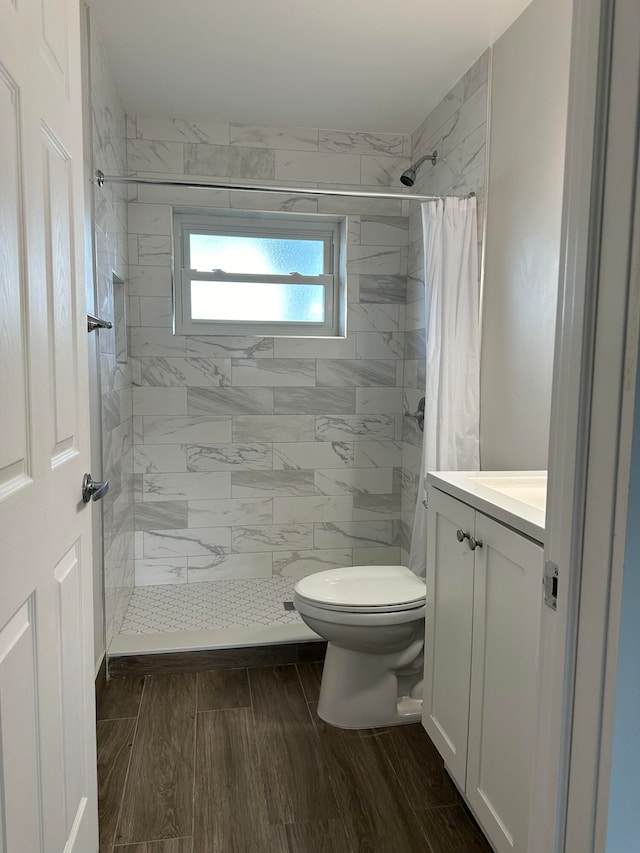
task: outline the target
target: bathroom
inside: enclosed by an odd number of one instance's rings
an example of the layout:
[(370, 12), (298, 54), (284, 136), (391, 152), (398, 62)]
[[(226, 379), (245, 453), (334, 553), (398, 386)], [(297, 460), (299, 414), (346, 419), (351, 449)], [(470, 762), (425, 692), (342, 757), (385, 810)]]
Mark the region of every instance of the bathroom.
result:
[[(631, 364), (636, 321), (627, 292), (605, 305), (601, 326), (585, 290), (570, 291), (571, 281), (595, 275), (589, 175), (614, 174), (596, 161), (596, 84), (606, 52), (593, 49), (606, 29), (593, 0), (578, 10), (570, 0), (492, 0), (489, 10), (405, 9), (411, 28), (401, 27), (399, 11), (330, 2), (320, 20), (314, 10), (246, 0), (222, 10), (191, 0), (189, 14), (171, 4), (91, 0), (75, 19), (72, 0), (45, 0), (43, 10), (64, 6), (69, 17), (44, 16), (32, 99), (54, 79), (56, 98), (40, 105), (44, 148), (46, 299), (5, 303), (19, 320), (7, 341), (8, 373), (38, 369), (37, 331), (51, 338), (46, 449), (9, 443), (0, 499), (10, 498), (16, 535), (29, 526), (19, 507), (42, 457), (50, 480), (37, 507), (52, 534), (44, 556), (7, 533), (6, 559), (42, 573), (9, 590), (0, 640), (0, 710), (25, 740), (2, 735), (3, 773), (27, 755), (21, 801), (43, 803), (39, 840), (7, 804), (10, 850), (98, 850), (103, 853), (398, 851), (539, 851), (588, 849), (579, 805), (588, 802), (589, 751), (600, 718), (590, 704), (604, 694), (605, 724), (614, 731), (615, 678), (603, 694), (596, 680), (616, 662), (592, 646), (617, 624), (624, 552), (611, 567), (611, 600), (592, 554), (581, 562), (582, 577), (600, 591), (601, 621), (584, 637), (579, 583), (574, 548), (600, 503), (625, 511), (606, 475), (631, 456), (633, 382), (611, 387), (587, 409), (582, 391), (604, 358), (597, 334), (624, 341), (612, 370)], [(6, 56), (7, 126), (20, 114), (20, 57), (0, 38)], [(35, 407), (9, 382), (7, 390), (24, 419), (3, 421), (3, 431), (26, 434)], [(16, 216), (15, 278), (30, 270), (32, 249)], [(599, 497), (587, 503), (579, 465), (594, 473), (604, 457)], [(11, 695), (17, 667), (34, 669), (33, 684)], [(7, 171), (5, 196), (21, 211), (19, 183)], [(592, 375), (575, 383), (575, 370), (589, 362), (586, 333), (591, 334)], [(632, 175), (630, 147), (606, 149)], [(573, 706), (566, 684), (571, 675), (588, 700)], [(605, 801), (592, 806), (600, 839), (606, 825)], [(72, 545), (62, 513), (71, 504), (77, 519)], [(309, 38), (283, 38), (296, 22)], [(621, 435), (622, 461), (606, 455)], [(37, 159), (24, 147), (27, 180)], [(380, 53), (386, 41), (390, 60), (381, 73)], [(603, 258), (630, 256), (622, 244)], [(90, 720), (95, 685), (98, 729)]]
[[(408, 566), (419, 488), (423, 434), (412, 417), (425, 393), (424, 253), (419, 202), (402, 201), (402, 194), (476, 196), (477, 293), (484, 287), (480, 443), (484, 470), (546, 469), (561, 213), (571, 9), (536, 0), (491, 49), (483, 49), (427, 114), (417, 114), (409, 133), (366, 133), (367, 127), (328, 130), (298, 121), (283, 126), (254, 122), (191, 121), (185, 109), (178, 120), (145, 106), (125, 109), (128, 61), (121, 19), (97, 4), (90, 17), (93, 164), (107, 176), (132, 175), (152, 183), (105, 184), (95, 188), (97, 316), (110, 318), (113, 275), (125, 282), (129, 351), (119, 360), (113, 334), (100, 331), (105, 459), (102, 478), (117, 486), (103, 500), (105, 543), (104, 575), (105, 639), (111, 678), (163, 672), (164, 661), (185, 669), (299, 663), (309, 670), (326, 650), (293, 608), (294, 583), (317, 572), (352, 566)], [(338, 340), (270, 335), (173, 334), (172, 275), (176, 283), (172, 252), (180, 238), (171, 221), (175, 211), (262, 211), (346, 217), (347, 334)], [(176, 180), (374, 192), (377, 198), (290, 195), (170, 186)], [(542, 73), (555, 83), (554, 97), (531, 111)], [(423, 158), (413, 186), (402, 188), (401, 173)], [(139, 827), (130, 826), (122, 840), (143, 840)], [(536, 269), (535, 283), (519, 272), (523, 263)], [(358, 676), (340, 662), (341, 678), (354, 682)], [(485, 222), (486, 200), (490, 193), (496, 213)], [(132, 26), (127, 37), (128, 51), (136, 40)], [(526, 336), (510, 334), (526, 322)], [(545, 41), (544, 70), (538, 52)], [(203, 269), (223, 266), (213, 259)]]
[[(103, 502), (104, 534), (105, 649), (116, 656), (177, 649), (304, 640), (299, 618), (281, 609), (297, 577), (344, 565), (407, 564), (418, 491), (422, 435), (412, 417), (424, 392), (425, 339), (423, 249), (419, 204), (391, 198), (309, 197), (108, 182), (95, 190), (97, 315), (112, 318), (114, 293), (125, 288), (128, 352), (118, 349), (117, 334), (99, 331), (102, 398), (103, 476), (112, 486)], [(508, 55), (494, 80), (492, 128), (493, 174), (487, 161), (490, 51), (484, 50), (427, 116), (418, 116), (411, 135), (179, 120), (163, 116), (125, 113), (101, 36), (99, 5), (91, 22), (91, 77), (94, 165), (108, 175), (301, 186), (403, 193), (399, 178), (409, 164), (437, 151), (436, 163), (422, 163), (412, 193), (476, 197), (480, 272), (484, 263), (480, 445), (484, 470), (546, 469), (564, 147), (562, 115), (567, 97), (569, 20), (567, 14), (554, 30), (559, 67), (549, 70), (550, 79), (566, 78), (556, 98), (527, 122), (514, 120), (514, 109), (526, 109), (535, 92), (495, 91), (513, 78)], [(172, 331), (172, 205), (179, 209), (258, 210), (348, 216), (346, 338), (335, 340), (258, 336), (174, 335)], [(207, 611), (203, 617), (193, 610), (189, 584), (217, 584)], [(487, 181), (494, 182), (494, 215), (484, 241)], [(510, 277), (524, 263), (538, 270), (533, 293), (529, 279)], [(499, 169), (520, 184), (503, 191)], [(535, 51), (525, 20), (519, 25)], [(112, 41), (122, 26), (114, 15)], [(226, 596), (243, 602), (236, 613)], [(256, 614), (247, 613), (247, 598), (256, 604)], [(212, 636), (183, 636), (213, 630)]]

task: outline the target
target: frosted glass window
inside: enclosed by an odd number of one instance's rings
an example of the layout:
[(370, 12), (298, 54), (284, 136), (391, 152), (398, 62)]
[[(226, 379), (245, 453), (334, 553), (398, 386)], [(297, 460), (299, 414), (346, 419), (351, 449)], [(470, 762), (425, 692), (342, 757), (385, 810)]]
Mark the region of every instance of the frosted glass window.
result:
[(203, 320), (288, 323), (323, 323), (325, 319), (325, 289), (322, 285), (251, 282), (209, 281), (191, 280), (191, 317), (195, 320)]
[(324, 240), (286, 239), (258, 236), (231, 236), (200, 233), (190, 233), (190, 268), (200, 271), (222, 270), (227, 273), (266, 275), (287, 275), (295, 271), (301, 275), (318, 276), (324, 272)]
[(346, 303), (345, 257), (347, 223), (345, 218), (317, 215), (265, 212), (244, 213), (173, 209), (174, 288), (174, 333), (181, 335), (236, 335), (342, 337), (345, 331)]

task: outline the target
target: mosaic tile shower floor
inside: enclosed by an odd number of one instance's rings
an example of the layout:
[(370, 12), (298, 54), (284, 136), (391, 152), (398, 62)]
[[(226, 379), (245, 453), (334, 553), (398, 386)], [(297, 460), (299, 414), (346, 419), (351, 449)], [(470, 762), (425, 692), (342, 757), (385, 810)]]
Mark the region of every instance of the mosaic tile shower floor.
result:
[(134, 589), (120, 633), (127, 635), (210, 630), (261, 625), (303, 624), (297, 612), (284, 610), (284, 601), (292, 601), (295, 578), (232, 579), (198, 583), (139, 587)]

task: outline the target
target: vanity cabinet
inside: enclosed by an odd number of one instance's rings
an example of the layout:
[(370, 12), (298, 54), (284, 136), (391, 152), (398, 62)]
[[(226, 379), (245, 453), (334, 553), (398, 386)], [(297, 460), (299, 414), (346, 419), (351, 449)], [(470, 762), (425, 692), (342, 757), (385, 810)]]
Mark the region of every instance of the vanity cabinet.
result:
[(543, 546), (432, 486), (428, 497), (427, 596), (423, 725), (440, 752), (449, 771), (497, 852), (526, 851), (536, 726), (540, 625), (542, 604)]

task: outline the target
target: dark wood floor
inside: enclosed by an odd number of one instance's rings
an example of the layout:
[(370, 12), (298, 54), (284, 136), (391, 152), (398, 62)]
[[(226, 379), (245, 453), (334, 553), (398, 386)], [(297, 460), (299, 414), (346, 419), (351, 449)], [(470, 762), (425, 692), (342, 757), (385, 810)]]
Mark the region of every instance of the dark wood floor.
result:
[(357, 732), (338, 730), (323, 723), (315, 714), (322, 664), (301, 664), (288, 666), (152, 676), (109, 681), (98, 708), (98, 765), (101, 853), (431, 853), (490, 853), (490, 848), (471, 819), (428, 737), (419, 725)]

